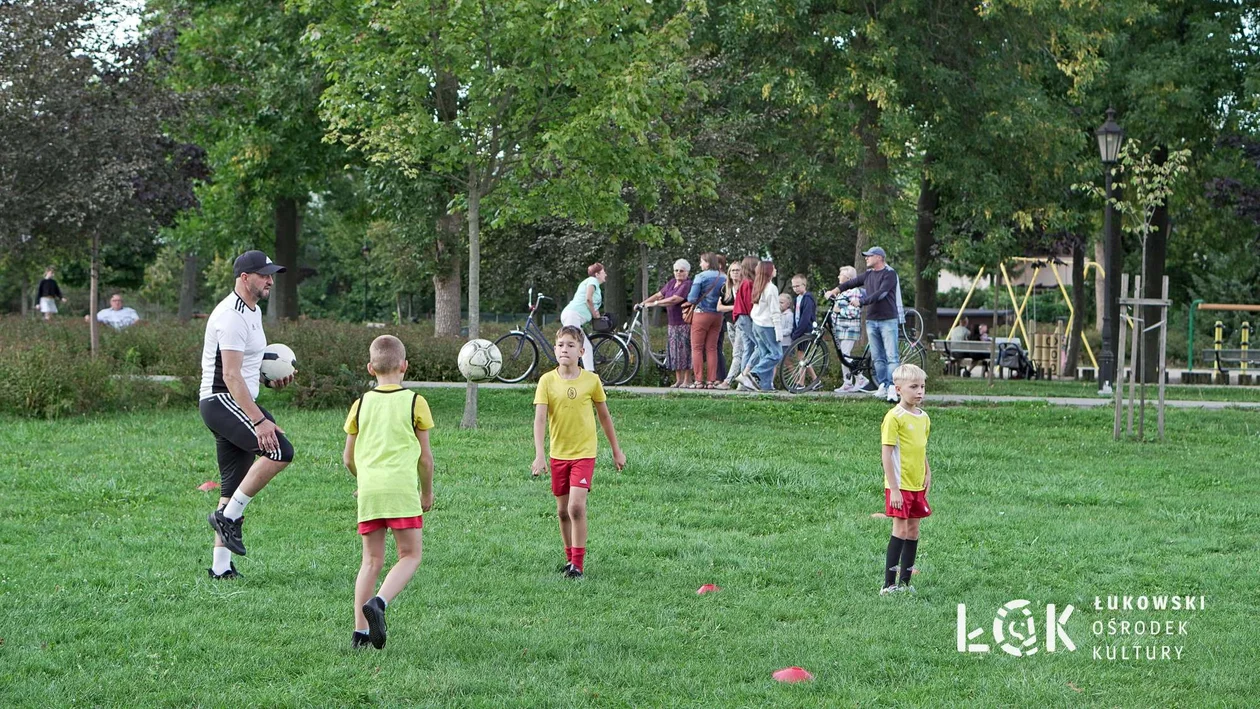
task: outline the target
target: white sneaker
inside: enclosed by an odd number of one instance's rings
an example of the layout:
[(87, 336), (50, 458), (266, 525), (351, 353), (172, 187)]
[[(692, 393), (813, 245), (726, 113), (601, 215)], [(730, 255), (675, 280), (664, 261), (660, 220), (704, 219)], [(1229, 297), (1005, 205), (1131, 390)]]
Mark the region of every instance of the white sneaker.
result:
[(868, 379), (862, 375), (858, 375), (856, 380), (853, 385), (852, 391), (856, 392), (864, 390), (868, 385), (870, 383)]
[(750, 375), (746, 373), (741, 373), (737, 378), (738, 383), (746, 389), (752, 389), (754, 390), (758, 388), (753, 381)]
[(871, 392), (871, 395), (876, 398), (887, 398), (887, 389), (885, 385), (881, 384), (875, 391)]
[(884, 596), (899, 592), (899, 587), (895, 585), (891, 585), (880, 589), (879, 594), (880, 596)]
[(854, 388), (854, 384), (852, 380), (845, 380), (844, 384), (840, 387), (835, 389), (834, 392), (839, 393), (848, 393), (852, 392)]
[(891, 403), (899, 403), (900, 398), (895, 388), (887, 391), (886, 400)]

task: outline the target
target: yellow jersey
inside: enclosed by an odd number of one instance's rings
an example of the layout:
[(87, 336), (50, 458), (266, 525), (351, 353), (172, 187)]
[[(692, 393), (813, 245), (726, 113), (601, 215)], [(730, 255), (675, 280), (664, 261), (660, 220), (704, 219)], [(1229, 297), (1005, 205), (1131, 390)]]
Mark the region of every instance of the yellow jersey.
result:
[(550, 439), (550, 457), (559, 460), (573, 460), (596, 457), (597, 447), (596, 425), (594, 403), (606, 402), (606, 395), (600, 379), (595, 373), (582, 369), (576, 379), (568, 380), (560, 378), (558, 370), (549, 371), (540, 378), (533, 403), (547, 405), (547, 411)]
[(425, 397), (396, 385), (384, 385), (366, 393), (352, 404), (343, 429), (348, 434), (356, 436), (354, 456), (358, 488), (358, 521), (419, 516), (423, 513), (418, 490), (418, 465), (422, 451), (414, 430), (429, 430), (435, 425)]
[[(930, 431), (930, 417), (922, 410), (916, 413), (907, 410), (898, 404), (885, 415), (881, 428), (881, 445), (894, 446), (892, 454), (894, 474), (898, 489), (910, 491), (920, 491), (925, 488), (926, 468), (926, 448)], [(889, 487), (885, 477), (885, 488)]]

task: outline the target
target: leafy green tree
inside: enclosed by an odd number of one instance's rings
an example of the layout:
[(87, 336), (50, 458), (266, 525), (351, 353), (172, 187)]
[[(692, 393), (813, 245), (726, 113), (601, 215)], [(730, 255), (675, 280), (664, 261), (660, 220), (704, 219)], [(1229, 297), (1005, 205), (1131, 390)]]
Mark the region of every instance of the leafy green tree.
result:
[[(318, 19), (306, 35), (326, 69), (329, 82), (321, 102), (331, 138), (358, 149), (372, 162), (387, 162), (410, 175), (435, 174), (459, 191), (450, 211), (467, 215), (469, 337), (478, 337), (480, 324), (480, 262), (483, 210), (495, 225), (547, 216), (570, 216), (584, 223), (613, 224), (626, 221), (629, 209), (621, 191), (627, 183), (650, 187), (653, 179), (685, 192), (694, 177), (687, 144), (672, 137), (658, 117), (684, 99), (688, 86), (685, 60), (692, 8), (669, 13), (652, 4), (560, 3), (531, 0), (509, 3), (438, 1), (389, 5), (351, 0), (303, 0), (297, 6)], [(476, 426), (476, 385), (469, 385), (463, 425)]]

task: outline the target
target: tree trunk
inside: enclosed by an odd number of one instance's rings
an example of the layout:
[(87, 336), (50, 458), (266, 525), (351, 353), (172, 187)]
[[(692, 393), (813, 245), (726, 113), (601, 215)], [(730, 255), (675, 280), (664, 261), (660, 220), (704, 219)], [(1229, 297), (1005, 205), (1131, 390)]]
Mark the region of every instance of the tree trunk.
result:
[[(1145, 260), (1145, 272), (1142, 279), (1142, 298), (1160, 298), (1162, 294), (1162, 282), (1165, 272), (1167, 249), (1171, 226), (1171, 221), (1166, 203), (1155, 210), (1152, 222), (1152, 229), (1147, 241)], [(1142, 381), (1158, 383), (1158, 370), (1160, 339), (1160, 330), (1156, 328), (1144, 333), (1142, 368), (1144, 375)], [(1145, 329), (1154, 325), (1161, 319), (1161, 309), (1155, 306), (1146, 306), (1142, 308)], [(1167, 148), (1159, 145), (1153, 158), (1157, 164), (1163, 165), (1167, 159)]]
[(90, 275), (90, 286), (88, 314), (90, 337), (90, 349), (92, 358), (96, 358), (99, 351), (99, 326), (95, 315), (99, 298), (99, 262), (100, 240), (98, 232), (93, 231), (92, 237)]
[(276, 275), (268, 310), (269, 319), (281, 319), (292, 320), (298, 317), (298, 304), (297, 287), (299, 279), (298, 258), (298, 250), (300, 218), (298, 201), (291, 197), (277, 197), (274, 204), (275, 222), (275, 262), (286, 267), (287, 271)]
[(434, 322), (434, 337), (459, 337), (461, 329), (461, 268), (462, 262), (459, 251), (459, 219), (457, 214), (445, 214), (437, 220), (438, 239), (436, 244), (437, 256), (437, 270), (433, 277), (435, 297)]
[(181, 283), (179, 303), (177, 316), (180, 322), (187, 322), (191, 319), (195, 306), (198, 289), (198, 280), (199, 272), (197, 255), (190, 251), (184, 254), (184, 264)]
[(608, 276), (603, 286), (603, 311), (615, 313), (619, 317), (626, 317), (628, 300), (625, 267), (626, 261), (625, 257), (626, 245), (624, 240), (609, 244), (604, 265)]
[(937, 276), (938, 270), (933, 262), (935, 249), (935, 217), (939, 201), (939, 194), (925, 175), (921, 180), (915, 236), (914, 266), (915, 270), (915, 307), (923, 318), (924, 326), (924, 334), (929, 340), (934, 338), (938, 332), (937, 311)]
[(24, 269), (21, 275), (20, 308), (21, 315), (24, 319), (31, 314), (31, 307), (30, 302), (33, 287), (29, 276)]
[(1076, 237), (1073, 241), (1072, 256), (1072, 287), (1071, 296), (1074, 315), (1068, 337), (1068, 344), (1065, 368), (1072, 378), (1076, 380), (1079, 355), (1081, 349), (1083, 327), (1085, 314), (1084, 309), (1085, 295), (1084, 272), (1085, 251), (1083, 241)]
[[(468, 194), (468, 233), (469, 243), (468, 288), (469, 339), (479, 338), (480, 322), (479, 295), (480, 266), (479, 205), (481, 186), (475, 167), (470, 168)], [(461, 424), (461, 428), (477, 428), (478, 398), (478, 388), (476, 383), (467, 383), (465, 410)]]
[(880, 245), (878, 241), (887, 237), (889, 208), (887, 197), (888, 160), (879, 150), (878, 106), (867, 100), (858, 125), (858, 137), (863, 146), (862, 166), (859, 172), (861, 199), (858, 209), (857, 235), (855, 245), (854, 264), (860, 274), (866, 270), (865, 260), (861, 253), (871, 246)]
[[(1106, 280), (1096, 269), (1095, 274), (1095, 330), (1102, 334), (1106, 299)], [(1099, 239), (1094, 246), (1094, 261), (1098, 264), (1105, 266), (1103, 239)]]

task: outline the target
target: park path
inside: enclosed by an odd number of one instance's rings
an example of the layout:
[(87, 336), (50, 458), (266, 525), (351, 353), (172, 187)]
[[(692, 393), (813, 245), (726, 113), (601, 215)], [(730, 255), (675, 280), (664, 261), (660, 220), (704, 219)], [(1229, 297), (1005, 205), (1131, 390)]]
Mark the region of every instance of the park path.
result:
[[(1081, 408), (1107, 407), (1113, 404), (1112, 398), (1007, 396), (946, 394), (928, 394), (927, 403), (968, 404), (1040, 403)], [(747, 393), (733, 390), (678, 390), (661, 387), (620, 386), (609, 389), (640, 395), (715, 396), (747, 396)], [(1165, 406), (1171, 408), (1218, 410), (1232, 408), (1260, 410), (1260, 402), (1242, 402), (1179, 400), (1165, 400)], [(784, 392), (764, 395), (780, 398), (841, 399), (861, 399), (864, 395), (838, 394), (830, 392), (816, 392), (795, 395)], [(464, 388), (465, 382), (434, 382), (404, 381), (404, 386), (410, 388)], [(509, 384), (499, 383), (487, 383), (478, 386), (493, 389), (535, 389), (534, 383)], [(1147, 405), (1152, 408), (1157, 405), (1155, 398), (1148, 398)]]

